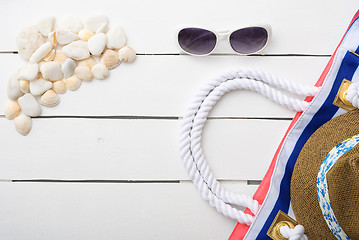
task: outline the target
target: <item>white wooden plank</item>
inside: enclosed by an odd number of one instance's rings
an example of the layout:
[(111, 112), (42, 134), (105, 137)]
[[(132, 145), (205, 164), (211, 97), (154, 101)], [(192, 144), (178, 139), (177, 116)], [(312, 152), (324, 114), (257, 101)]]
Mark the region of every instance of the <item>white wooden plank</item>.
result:
[[(295, 1), (277, 0), (273, 1), (259, 0), (250, 1), (244, 0), (226, 0), (221, 2), (211, 1), (206, 2), (186, 0), (175, 2), (163, 0), (143, 1), (139, 0), (123, 1), (116, 1), (104, 0), (100, 2), (96, 0), (86, 1), (63, 0), (60, 5), (58, 1), (38, 0), (29, 1), (1, 0), (1, 7), (2, 13), (0, 17), (2, 23), (2, 30), (3, 34), (0, 43), (0, 50), (16, 50), (15, 37), (22, 27), (34, 23), (42, 16), (53, 15), (59, 17), (73, 15), (83, 19), (87, 16), (97, 14), (105, 14), (110, 20), (111, 24), (119, 23), (124, 27), (128, 35), (129, 42), (139, 53), (168, 53), (179, 52), (176, 42), (175, 34), (179, 25), (190, 26), (197, 25), (220, 30), (224, 30), (261, 23), (272, 25), (273, 37), (265, 52), (270, 53), (296, 53), (331, 54), (344, 32), (357, 9), (357, 0), (348, 0), (341, 4), (335, 1), (320, 0), (314, 2), (310, 0)], [(223, 44), (223, 48), (216, 52), (233, 52), (227, 44)]]
[[(206, 58), (199, 58), (188, 56), (139, 56), (133, 64), (123, 64), (111, 72), (109, 78), (103, 81), (95, 80), (91, 82), (84, 82), (78, 91), (73, 92), (69, 91), (61, 97), (61, 102), (57, 107), (51, 108), (43, 107), (43, 115), (49, 116), (64, 115), (72, 115), (76, 116), (87, 115), (98, 115), (161, 116), (182, 116), (192, 100), (202, 86), (213, 78), (227, 71), (240, 67), (248, 67), (264, 70), (295, 82), (312, 85), (317, 81), (329, 58), (325, 57), (268, 57), (214, 56)], [(212, 111), (211, 116), (293, 117), (295, 113), (270, 101), (261, 95), (243, 90), (230, 93), (225, 96)], [(0, 114), (3, 114), (3, 106), (7, 100), (6, 89), (7, 79), (24, 64), (18, 55), (0, 55)]]
[[(149, 120), (81, 119), (33, 119), (33, 129), (27, 137), (23, 137), (15, 131), (12, 121), (0, 118), (0, 144), (2, 151), (0, 163), (0, 179), (129, 179), (157, 180), (189, 179), (179, 155), (179, 136), (181, 121), (177, 120)], [(217, 178), (235, 180), (262, 179), (290, 121), (258, 120), (232, 120), (209, 120), (205, 127), (203, 138), (203, 150)]]
[[(171, 184), (66, 184), (32, 183), (0, 183), (0, 190), (2, 194), (0, 209), (1, 240), (42, 240), (85, 239), (89, 240), (108, 239), (166, 239), (170, 240), (189, 239), (226, 239), (231, 233), (236, 222), (223, 216), (205, 202), (191, 183)], [(246, 186), (240, 183), (230, 183), (231, 187), (237, 191), (252, 194), (256, 186)]]

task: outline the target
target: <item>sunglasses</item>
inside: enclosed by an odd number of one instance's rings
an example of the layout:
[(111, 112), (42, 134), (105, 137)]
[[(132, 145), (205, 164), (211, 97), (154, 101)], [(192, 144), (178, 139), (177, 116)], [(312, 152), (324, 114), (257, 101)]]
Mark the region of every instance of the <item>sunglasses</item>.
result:
[(233, 31), (219, 32), (218, 33), (205, 29), (192, 27), (188, 28), (184, 28), (179, 31), (177, 35), (178, 43), (181, 49), (186, 53), (192, 55), (203, 56), (211, 54), (214, 50), (220, 40), (228, 40), (233, 50), (239, 54), (246, 55), (256, 53), (262, 50), (267, 45), (270, 33), (270, 26), (252, 26), (238, 29)]

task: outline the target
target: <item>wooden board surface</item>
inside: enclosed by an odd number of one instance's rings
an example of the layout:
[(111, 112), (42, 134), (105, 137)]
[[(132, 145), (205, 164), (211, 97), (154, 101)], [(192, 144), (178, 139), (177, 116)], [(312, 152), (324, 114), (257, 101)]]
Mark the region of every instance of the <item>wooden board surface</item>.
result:
[[(176, 2), (160, 0), (147, 1), (137, 0), (115, 2), (110, 0), (94, 1), (85, 1), (64, 0), (60, 3), (41, 0), (26, 1), (16, 0), (1, 0), (3, 19), (9, 24), (3, 24), (3, 31), (8, 33), (0, 39), (0, 50), (16, 50), (15, 36), (23, 26), (30, 25), (43, 16), (53, 15), (57, 17), (73, 15), (83, 19), (90, 15), (99, 14), (105, 14), (110, 20), (111, 24), (121, 24), (127, 32), (130, 44), (140, 53), (146, 54), (151, 53), (179, 53), (175, 39), (177, 30), (182, 26), (201, 26), (219, 30), (235, 29), (244, 26), (259, 24), (271, 24), (273, 32), (273, 38), (264, 53), (285, 54), (331, 54), (345, 31), (352, 16), (357, 11), (357, 0), (347, 0), (339, 5), (337, 1), (317, 0), (314, 5), (312, 0), (293, 1), (279, 0), (267, 1), (259, 0), (247, 1), (227, 0), (220, 3), (213, 1), (206, 2), (185, 0)], [(227, 44), (223, 44), (218, 52), (232, 52)], [(11, 17), (15, 12), (17, 17)]]
[[(68, 90), (65, 95), (61, 95), (61, 104), (52, 108), (43, 107), (43, 116), (119, 116), (165, 116), (180, 117), (184, 114), (192, 99), (202, 85), (224, 72), (239, 68), (248, 68), (259, 69), (267, 71), (292, 81), (309, 85), (313, 84), (319, 77), (330, 57), (266, 57), (240, 56), (210, 56), (205, 58), (186, 56), (139, 56), (133, 64), (124, 63), (110, 73), (109, 78), (102, 81), (94, 79), (90, 82), (83, 82), (79, 90), (73, 92)], [(246, 91), (236, 91), (225, 95), (212, 111), (211, 116), (228, 117), (293, 117), (293, 112), (268, 100), (259, 94)], [(16, 54), (0, 54), (0, 70), (1, 85), (0, 94), (0, 114), (3, 114), (3, 106), (7, 100), (6, 91), (7, 79), (22, 66), (23, 60)]]
[[(0, 119), (0, 123), (3, 128), (3, 136), (13, 136), (10, 138), (0, 137), (0, 145), (6, 149), (6, 153), (0, 162), (0, 179), (85, 179), (89, 180), (98, 179), (167, 180), (185, 180), (189, 179), (180, 158), (178, 142), (181, 120), (158, 120), (94, 119), (72, 119), (34, 119), (34, 130), (26, 137), (15, 134), (12, 122), (5, 119)], [(290, 121), (260, 120), (231, 120), (209, 120), (204, 133), (203, 149), (218, 179), (233, 180), (257, 180), (262, 179), (274, 153)], [(272, 135), (269, 143), (265, 135)]]
[[(45, 1), (1, 0), (0, 4), (3, 35), (0, 40), (0, 134), (0, 190), (3, 196), (0, 206), (0, 240), (27, 239), (89, 239), (227, 239), (236, 222), (219, 214), (202, 199), (189, 179), (180, 159), (178, 145), (181, 120), (191, 100), (202, 85), (223, 72), (240, 67), (258, 68), (296, 82), (312, 85), (316, 82), (357, 9), (357, 1), (350, 0), (343, 2), (322, 0), (316, 1), (255, 0), (251, 1), (226, 0), (221, 2), (213, 1), (166, 1), (162, 0), (100, 1)], [(22, 27), (35, 23), (41, 16), (76, 16), (81, 19), (94, 14), (105, 14), (112, 25), (121, 24), (128, 35), (129, 44), (139, 53), (134, 64), (124, 64), (110, 73), (110, 77), (103, 81), (94, 80), (83, 84), (79, 90), (61, 95), (61, 104), (53, 108), (43, 108), (43, 118), (33, 119), (33, 131), (26, 137), (20, 136), (14, 129), (13, 122), (5, 119), (3, 107), (7, 100), (6, 91), (7, 79), (25, 63), (16, 53), (16, 36)], [(211, 119), (206, 123), (203, 136), (203, 151), (216, 176), (231, 191), (253, 195), (259, 181), (263, 176), (285, 131), (295, 113), (275, 104), (255, 93), (236, 91), (225, 95), (210, 113)], [(261, 23), (272, 25), (272, 38), (263, 53), (255, 56), (237, 56), (226, 41), (220, 42), (214, 55), (206, 57), (185, 56), (176, 45), (176, 31), (182, 26), (200, 26), (218, 30), (226, 30)]]
[[(1, 240), (39, 240), (88, 239), (212, 239), (223, 239), (231, 233), (235, 222), (220, 215), (204, 202), (191, 183), (168, 183), (158, 184), (144, 183), (114, 184), (74, 183), (70, 184), (62, 183), (0, 183), (0, 191), (4, 194), (1, 201), (0, 214)], [(254, 193), (255, 187), (239, 183), (226, 183), (228, 188), (241, 192)]]

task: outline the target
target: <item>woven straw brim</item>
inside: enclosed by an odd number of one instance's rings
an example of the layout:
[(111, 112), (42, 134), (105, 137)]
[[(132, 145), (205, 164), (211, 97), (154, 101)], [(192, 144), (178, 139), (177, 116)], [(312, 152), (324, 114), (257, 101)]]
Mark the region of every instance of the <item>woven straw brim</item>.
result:
[[(316, 180), (320, 166), (327, 155), (336, 145), (353, 136), (359, 134), (359, 110), (354, 110), (330, 120), (319, 128), (308, 140), (301, 151), (297, 160), (293, 173), (291, 183), (291, 202), (297, 221), (305, 227), (305, 232), (309, 239), (331, 239), (336, 240), (336, 237), (332, 234), (323, 217), (318, 201)], [(327, 177), (330, 201), (337, 220), (344, 231), (351, 239), (359, 239), (359, 153), (359, 144), (342, 156), (328, 173)]]

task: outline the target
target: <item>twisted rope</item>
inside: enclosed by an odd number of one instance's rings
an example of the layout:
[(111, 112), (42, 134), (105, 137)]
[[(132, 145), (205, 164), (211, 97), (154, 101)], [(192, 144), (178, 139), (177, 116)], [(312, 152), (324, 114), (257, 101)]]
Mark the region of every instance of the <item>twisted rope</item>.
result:
[(279, 232), (280, 230), (281, 235), (287, 239), (292, 240), (308, 240), (308, 237), (304, 234), (305, 230), (303, 226), (301, 225), (296, 225), (293, 229), (288, 227), (289, 226), (283, 225), (285, 226), (280, 227)]
[(253, 214), (256, 215), (260, 207), (257, 201), (250, 196), (233, 193), (227, 190), (217, 181), (212, 172), (204, 157), (201, 146), (201, 138), (202, 130), (208, 115), (212, 108), (223, 95), (231, 90), (244, 89), (254, 91), (259, 93), (280, 104), (298, 112), (302, 111), (308, 106), (308, 102), (298, 100), (287, 96), (273, 87), (285, 90), (290, 93), (302, 96), (313, 96), (318, 92), (319, 88), (315, 87), (310, 87), (294, 83), (265, 72), (251, 69), (241, 68), (221, 75), (208, 83), (200, 90), (184, 116), (181, 134), (180, 135), (180, 150), (182, 159), (192, 181), (200, 192), (203, 198), (208, 201), (210, 205), (226, 216), (236, 220), (240, 223), (249, 225), (253, 222), (254, 218), (251, 214), (247, 214), (231, 205), (243, 206), (250, 209)]
[(346, 98), (355, 108), (359, 108), (359, 83), (353, 83), (355, 82), (351, 83), (347, 90)]

